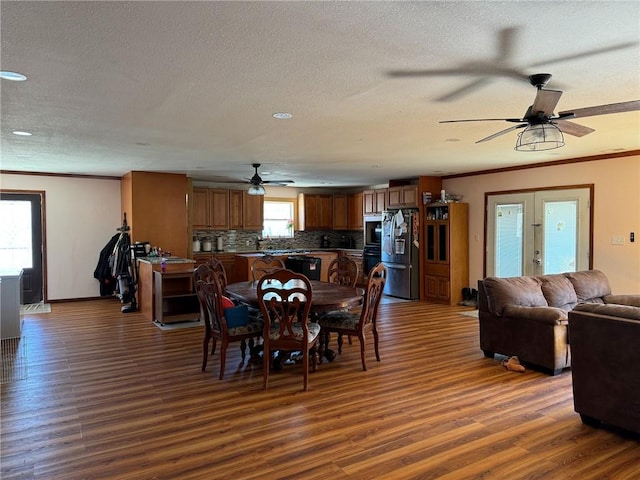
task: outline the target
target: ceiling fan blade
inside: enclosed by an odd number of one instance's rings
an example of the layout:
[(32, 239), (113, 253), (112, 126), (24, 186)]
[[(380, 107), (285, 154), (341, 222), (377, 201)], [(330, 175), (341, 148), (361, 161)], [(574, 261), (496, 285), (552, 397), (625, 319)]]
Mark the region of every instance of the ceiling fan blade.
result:
[(522, 124), (513, 126), (501, 131), (484, 138), (477, 141), (474, 143), (480, 143), (488, 141), (493, 139), (497, 137), (520, 128), (526, 127), (529, 123), (524, 123)]
[(604, 105), (581, 108), (558, 113), (560, 115), (573, 113), (573, 118), (581, 118), (591, 116), (627, 112), (640, 110), (640, 100), (630, 101)]
[(475, 90), (493, 81), (487, 77), (482, 77), (467, 84), (447, 94), (436, 99), (436, 101), (442, 102), (451, 101), (466, 94), (467, 93), (473, 90)]
[(594, 129), (572, 122), (565, 120), (559, 120), (551, 122), (558, 126), (563, 133), (578, 137), (581, 137), (595, 131)]
[(545, 66), (551, 64), (577, 59), (609, 52), (622, 49), (633, 47), (638, 45), (638, 42), (626, 42), (597, 49), (590, 50), (578, 53), (546, 60), (529, 65), (528, 67), (532, 67)]
[(266, 184), (272, 184), (272, 185), (276, 184), (280, 184), (284, 185), (292, 183), (296, 183), (292, 180), (265, 180), (261, 183)]
[(515, 40), (518, 29), (514, 27), (510, 27), (499, 30), (499, 54), (497, 58), (501, 60), (508, 60), (513, 57), (514, 48), (516, 43)]
[(535, 115), (542, 113), (546, 116), (551, 116), (563, 92), (556, 90), (540, 89), (537, 90), (536, 98), (531, 108), (531, 114)]
[(520, 122), (526, 121), (524, 119), (508, 118), (486, 118), (484, 119), (467, 119), (453, 120), (441, 121), (438, 123), (450, 123), (471, 122), (494, 121)]

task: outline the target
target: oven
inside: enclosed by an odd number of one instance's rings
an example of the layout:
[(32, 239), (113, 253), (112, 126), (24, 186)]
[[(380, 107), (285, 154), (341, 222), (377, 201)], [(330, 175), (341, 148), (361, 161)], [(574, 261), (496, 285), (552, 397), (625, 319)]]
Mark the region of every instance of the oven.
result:
[(381, 246), (378, 244), (370, 244), (364, 246), (363, 253), (363, 267), (365, 276), (367, 276), (372, 268), (381, 261)]
[(364, 245), (380, 245), (382, 238), (382, 216), (366, 216), (364, 219)]

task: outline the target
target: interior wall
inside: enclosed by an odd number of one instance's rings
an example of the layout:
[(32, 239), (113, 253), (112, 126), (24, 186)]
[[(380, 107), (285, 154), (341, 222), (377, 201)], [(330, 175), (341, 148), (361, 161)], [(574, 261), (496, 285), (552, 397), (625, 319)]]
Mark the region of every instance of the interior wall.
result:
[[(593, 161), (477, 175), (443, 180), (443, 187), (448, 192), (464, 195), (463, 201), (469, 203), (469, 262), (470, 286), (474, 286), (483, 277), (484, 247), (484, 193), (512, 190), (584, 184), (594, 184), (593, 227), (594, 236), (593, 255), (593, 268), (603, 271), (609, 279), (613, 293), (626, 294), (640, 293), (640, 196), (640, 155)], [(625, 240), (624, 245), (612, 245), (612, 236), (622, 236)], [(636, 241), (631, 244), (629, 237), (631, 232), (635, 233)]]
[(100, 295), (98, 281), (92, 277), (97, 264), (100, 252), (122, 223), (120, 216), (120, 179), (98, 179), (36, 175), (3, 174), (0, 181), (2, 189), (37, 190), (45, 191), (45, 218), (47, 261), (47, 301), (96, 297)]

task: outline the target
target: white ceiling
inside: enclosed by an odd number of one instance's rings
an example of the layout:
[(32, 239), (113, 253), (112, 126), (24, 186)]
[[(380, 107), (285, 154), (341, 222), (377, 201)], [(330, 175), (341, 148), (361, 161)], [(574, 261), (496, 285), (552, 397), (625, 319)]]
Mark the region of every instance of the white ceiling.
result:
[[(516, 131), (477, 145), (475, 141), (513, 125), (505, 122), (438, 123), (448, 119), (522, 117), (537, 92), (527, 81), (496, 75), (498, 67), (510, 67), (527, 74), (546, 72), (554, 74), (548, 87), (564, 90), (558, 111), (640, 99), (640, 2), (626, 1), (262, 2), (126, 2), (53, 2), (1, 1), (1, 68), (28, 75), (27, 82), (1, 81), (2, 170), (121, 176), (131, 170), (181, 172), (200, 180), (241, 179), (252, 176), (251, 162), (262, 163), (263, 179), (293, 178), (298, 186), (362, 186), (421, 175), (443, 175), (640, 149), (640, 113), (636, 111), (573, 120), (597, 131), (581, 138), (565, 135), (566, 147), (546, 152), (515, 152)], [(492, 82), (449, 101), (436, 100), (480, 77), (471, 74), (393, 78), (390, 70), (456, 69), (473, 63), (474, 71), (485, 68)], [(512, 54), (500, 59), (500, 31), (514, 32)], [(622, 45), (626, 46), (567, 60), (562, 58)], [(273, 112), (292, 112), (291, 120), (275, 120)], [(32, 137), (12, 136), (14, 129), (31, 131)]]

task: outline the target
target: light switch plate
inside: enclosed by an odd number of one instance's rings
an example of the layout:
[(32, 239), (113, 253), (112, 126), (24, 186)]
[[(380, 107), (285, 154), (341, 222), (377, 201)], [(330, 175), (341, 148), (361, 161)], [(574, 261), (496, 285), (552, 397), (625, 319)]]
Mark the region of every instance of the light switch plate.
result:
[(617, 235), (611, 237), (611, 244), (616, 245), (624, 245), (625, 243), (625, 241), (624, 236)]

